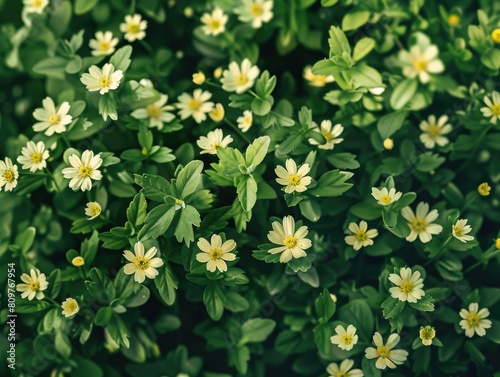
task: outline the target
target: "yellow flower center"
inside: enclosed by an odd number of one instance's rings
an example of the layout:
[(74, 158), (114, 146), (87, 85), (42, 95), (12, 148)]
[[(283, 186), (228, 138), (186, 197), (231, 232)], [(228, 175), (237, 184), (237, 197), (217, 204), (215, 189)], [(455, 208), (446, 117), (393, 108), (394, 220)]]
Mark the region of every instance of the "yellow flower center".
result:
[(336, 374), (336, 377), (345, 377), (347, 376), (346, 372), (340, 371)]
[(42, 0), (33, 0), (32, 4), (34, 7), (38, 7), (37, 8), (42, 6)]
[(327, 142), (330, 142), (333, 138), (333, 137), (330, 132), (326, 131), (327, 130), (322, 130), (321, 132), (322, 136), (326, 139)]
[(250, 9), (251, 14), (255, 17), (261, 16), (264, 12), (264, 11), (261, 5), (259, 4), (253, 4)]
[(413, 64), (416, 71), (421, 72), (426, 71), (427, 65), (427, 61), (424, 59), (418, 59), (414, 61), (414, 64)]
[(473, 313), (469, 313), (468, 316), (467, 320), (469, 323), (470, 327), (474, 327), (478, 326), (479, 322), (480, 322), (480, 318), (477, 314)]
[(347, 334), (345, 334), (344, 336), (343, 334), (342, 340), (341, 338), (343, 344), (347, 345), (351, 344), (353, 340), (352, 336), (351, 336)]
[(76, 302), (70, 301), (66, 306), (66, 310), (70, 312), (74, 312), (77, 308), (77, 306)]
[(238, 84), (242, 85), (247, 83), (248, 81), (248, 77), (244, 75), (239, 75), (237, 80)]
[(143, 271), (148, 269), (150, 265), (150, 260), (143, 257), (137, 257), (135, 260), (134, 264), (137, 269), (139, 270), (143, 270)]
[(110, 85), (110, 81), (108, 77), (106, 76), (104, 76), (99, 79), (99, 84), (103, 87), (108, 87)]
[(148, 154), (148, 149), (145, 147), (143, 147), (141, 151), (141, 154), (145, 156)]
[(103, 51), (106, 51), (110, 49), (110, 43), (106, 41), (101, 41), (99, 45), (99, 49)]
[(390, 204), (391, 200), (391, 197), (388, 195), (383, 195), (382, 197), (381, 195), (380, 202), (384, 204), (386, 204), (384, 205)]
[(325, 86), (327, 77), (323, 75), (313, 75), (310, 79), (310, 80), (314, 86), (321, 87)]
[(220, 249), (216, 248), (215, 249), (211, 249), (209, 253), (209, 257), (213, 260), (216, 261), (220, 260), (223, 253), (224, 252)]
[(129, 24), (127, 28), (128, 32), (132, 34), (137, 34), (140, 30), (139, 24), (135, 23), (131, 23), (133, 24)]
[(209, 27), (214, 30), (220, 29), (221, 23), (220, 21), (216, 19), (211, 19), (209, 23)]
[(450, 26), (454, 26), (458, 25), (460, 21), (460, 17), (458, 15), (454, 14), (450, 14), (448, 17), (448, 22)]
[(426, 326), (426, 327), (421, 329), (420, 334), (420, 338), (423, 340), (429, 340), (434, 338), (435, 336), (435, 329), (430, 326)]
[(29, 284), (29, 288), (33, 291), (38, 291), (40, 288), (40, 283), (37, 281), (33, 281)]
[(42, 160), (42, 154), (38, 152), (34, 152), (30, 157), (30, 160), (34, 163), (40, 163)]
[(441, 127), (437, 125), (430, 125), (428, 130), (427, 132), (430, 137), (434, 139), (439, 136), (441, 135)]
[(287, 236), (284, 240), (283, 242), (285, 246), (289, 249), (292, 249), (296, 247), (298, 242), (298, 240), (296, 237), (292, 236)]
[(156, 118), (157, 118), (160, 116), (161, 112), (161, 108), (153, 104), (146, 107), (146, 113), (147, 113), (149, 117)]
[(377, 351), (381, 358), (387, 358), (389, 356), (390, 352), (389, 348), (386, 346), (379, 346), (378, 348), (377, 346)]
[(414, 288), (412, 284), (411, 283), (407, 281), (403, 281), (400, 286), (401, 291), (406, 294), (408, 294), (412, 292)]
[(423, 218), (415, 218), (412, 223), (412, 228), (413, 230), (418, 232), (425, 229), (427, 227)]
[(365, 231), (360, 229), (356, 235), (355, 236), (355, 237), (358, 241), (363, 242), (367, 240), (368, 238), (368, 237)]
[(200, 101), (195, 99), (191, 99), (187, 104), (190, 109), (195, 111), (199, 110), (200, 106), (201, 106), (201, 102)]
[(10, 169), (8, 169), (4, 171), (3, 175), (2, 175), (5, 181), (10, 183), (14, 181), (15, 177), (14, 171)]
[(301, 181), (301, 178), (296, 174), (291, 174), (288, 179), (290, 183), (290, 185), (295, 186), (300, 185)]
[(91, 217), (92, 216), (96, 216), (101, 212), (101, 208), (98, 205), (94, 204), (90, 206)]
[(500, 116), (500, 104), (494, 104), (489, 107), (491, 112), (495, 115)]
[(463, 235), (463, 228), (459, 226), (454, 226), (454, 231), (457, 237), (462, 237)]
[(478, 186), (478, 191), (481, 196), (487, 196), (490, 194), (491, 188), (488, 184), (489, 183), (484, 182)]
[(58, 115), (54, 114), (52, 115), (48, 118), (48, 122), (52, 124), (56, 124), (60, 122), (60, 119)]
[(498, 29), (494, 29), (491, 34), (491, 39), (496, 43), (500, 43), (500, 28), (496, 28)]
[(500, 249), (500, 238), (497, 238), (495, 242), (495, 245), (496, 249)]
[(93, 170), (90, 166), (86, 165), (81, 166), (78, 173), (80, 177), (85, 178), (89, 178), (92, 176)]
[(212, 119), (215, 121), (219, 121), (223, 119), (224, 114), (224, 110), (218, 109), (220, 108), (215, 108), (210, 114)]

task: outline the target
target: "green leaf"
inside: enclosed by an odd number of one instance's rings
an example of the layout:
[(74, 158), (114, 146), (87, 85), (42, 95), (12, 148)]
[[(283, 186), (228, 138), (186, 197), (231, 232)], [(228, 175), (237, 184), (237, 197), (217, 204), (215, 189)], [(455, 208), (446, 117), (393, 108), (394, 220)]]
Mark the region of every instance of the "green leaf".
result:
[(114, 227), (108, 232), (100, 233), (99, 238), (103, 243), (103, 247), (107, 249), (116, 250), (120, 250), (129, 245), (128, 237), (129, 233), (124, 227)]
[(327, 291), (326, 287), (316, 300), (315, 303), (315, 307), (318, 317), (322, 318), (326, 321), (333, 317), (336, 309), (336, 305), (331, 296), (328, 290)]
[(428, 172), (434, 170), (446, 161), (445, 157), (440, 156), (431, 152), (426, 152), (419, 155), (418, 160), (415, 166), (416, 169), (423, 172)]
[[(329, 37), (328, 41), (330, 49), (330, 56), (334, 55), (342, 57), (343, 52), (347, 52), (347, 54), (351, 55), (351, 48), (349, 44), (348, 40), (344, 32), (339, 28), (335, 26), (331, 26), (329, 33)], [(318, 75), (319, 73), (314, 72)]]
[(58, 330), (55, 335), (54, 344), (55, 348), (59, 354), (60, 354), (65, 358), (69, 358), (71, 354), (72, 348), (71, 343), (67, 335), (62, 331)]
[(32, 67), (33, 72), (53, 78), (57, 79), (64, 80), (65, 76), (64, 71), (65, 73), (65, 68), (67, 64), (68, 60), (60, 57), (53, 57), (42, 60)]
[(353, 57), (354, 61), (358, 62), (371, 52), (371, 51), (375, 46), (375, 40), (371, 38), (365, 37), (361, 39), (356, 43), (356, 44), (353, 51)]
[(304, 135), (301, 133), (292, 133), (291, 135), (280, 144), (277, 150), (277, 154), (280, 155), (284, 155), (288, 154), (298, 147), (299, 147), (302, 142)]
[(138, 193), (134, 198), (127, 209), (126, 213), (128, 221), (134, 230), (137, 232), (144, 223), (147, 215), (147, 203), (145, 197), (143, 193)]
[(321, 176), (316, 187), (308, 191), (312, 195), (319, 197), (334, 197), (342, 195), (345, 192), (350, 189), (354, 185), (345, 182), (352, 177), (353, 173), (342, 171), (337, 170), (333, 170), (329, 171)]
[(130, 348), (130, 342), (128, 338), (130, 337), (130, 333), (128, 329), (123, 321), (118, 314), (117, 315), (114, 311), (112, 317), (107, 326), (107, 329), (111, 337), (118, 345), (122, 345), (126, 348)]
[(268, 114), (271, 111), (272, 103), (266, 99), (267, 100), (264, 100), (260, 98), (254, 98), (251, 104), (251, 108), (253, 112), (255, 115), (264, 116)]
[(400, 199), (393, 204), (392, 209), (394, 211), (399, 211), (405, 207), (408, 206), (414, 202), (417, 196), (414, 192), (410, 192), (403, 194)]
[(270, 319), (252, 318), (243, 323), (241, 328), (242, 336), (239, 344), (243, 345), (247, 343), (257, 343), (264, 342), (269, 336), (273, 331), (276, 325), (275, 321)]
[(30, 249), (33, 244), (35, 238), (36, 232), (36, 228), (34, 227), (28, 227), (23, 231), (21, 232), (16, 236), (14, 244), (18, 246), (20, 251), (23, 255), (27, 253)]
[(220, 320), (222, 317), (224, 309), (226, 302), (226, 296), (221, 282), (217, 281), (213, 281), (205, 287), (203, 295), (203, 301), (206, 307), (207, 312), (212, 319), (216, 321)]
[(299, 207), (301, 211), (302, 215), (312, 222), (316, 222), (320, 220), (322, 213), (321, 206), (318, 201), (314, 200), (303, 200), (299, 202)]
[(115, 70), (119, 70), (123, 71), (124, 74), (130, 65), (131, 61), (130, 57), (132, 53), (132, 46), (131, 48), (130, 44), (119, 49), (114, 53), (110, 59), (110, 63), (114, 66)]
[(367, 10), (357, 8), (353, 8), (342, 18), (342, 30), (346, 31), (353, 30), (357, 29), (365, 24), (369, 20), (370, 16), (370, 12)]
[(424, 296), (415, 303), (410, 303), (409, 301), (409, 305), (418, 310), (422, 311), (426, 311), (430, 312), (434, 311), (434, 301), (433, 297), (428, 294)]
[(330, 339), (333, 334), (332, 329), (329, 324), (325, 323), (319, 323), (313, 330), (315, 342), (319, 350), (323, 354), (330, 354), (331, 349), (332, 345)]
[(98, 232), (94, 230), (91, 237), (83, 241), (80, 252), (81, 256), (83, 257), (85, 261), (85, 265), (90, 266), (92, 263), (96, 255), (98, 248), (98, 244), (99, 240), (98, 236)]
[(340, 307), (339, 312), (339, 316), (340, 320), (354, 325), (357, 329), (359, 335), (361, 339), (371, 339), (373, 332), (375, 324), (374, 320), (374, 316), (366, 300), (356, 299)]
[(162, 235), (167, 231), (171, 224), (174, 218), (176, 212), (174, 206), (170, 206), (166, 204), (161, 204), (153, 209), (146, 217), (144, 225), (139, 234), (139, 238), (142, 240), (151, 238), (155, 239)]
[(164, 178), (160, 176), (154, 175), (145, 175), (141, 176), (137, 175), (135, 177), (135, 182), (143, 188), (141, 192), (149, 199), (157, 202), (164, 203), (165, 196), (170, 195), (174, 195), (173, 189), (171, 184)]
[(187, 164), (179, 173), (177, 177), (176, 184), (177, 189), (182, 199), (196, 191), (196, 189), (199, 185), (201, 181), (201, 173), (203, 169), (203, 162), (198, 160), (194, 160)]
[(360, 167), (359, 163), (356, 159), (356, 155), (349, 153), (335, 153), (326, 157), (328, 162), (332, 164), (335, 168), (340, 169), (356, 169)]
[(185, 242), (189, 248), (190, 243), (194, 240), (193, 225), (199, 227), (201, 220), (199, 213), (193, 206), (189, 205), (182, 209), (181, 210), (179, 221), (175, 230), (175, 235), (178, 242)]
[(324, 7), (329, 7), (334, 5), (339, 1), (337, 0), (321, 0), (321, 5)]
[(391, 113), (385, 115), (380, 118), (377, 124), (377, 129), (382, 139), (388, 138), (401, 128), (402, 125), (408, 114), (408, 111), (399, 111)]
[(171, 305), (174, 303), (176, 295), (176, 290), (178, 287), (178, 280), (174, 272), (169, 264), (165, 262), (164, 266), (160, 269), (159, 274), (154, 280), (156, 288), (157, 288), (160, 295), (163, 300), (167, 305)]
[(246, 149), (245, 158), (246, 166), (249, 167), (252, 165), (255, 167), (261, 163), (264, 159), (268, 151), (270, 140), (269, 136), (263, 136), (254, 140), (250, 146)]
[(98, 2), (98, 0), (76, 0), (75, 5), (75, 14), (80, 15), (88, 12), (93, 9)]
[(411, 101), (418, 88), (418, 83), (417, 79), (405, 79), (400, 82), (395, 88), (390, 98), (390, 102), (391, 106), (394, 110), (399, 110), (404, 107), (407, 103)]
[(97, 303), (104, 306), (109, 304), (110, 302), (116, 298), (116, 292), (113, 284), (109, 278), (101, 271), (97, 268), (93, 267), (90, 272), (90, 280), (86, 280), (85, 284), (91, 296), (95, 299)]
[(248, 310), (250, 306), (249, 301), (240, 294), (236, 292), (230, 291), (226, 293), (226, 296), (227, 300), (225, 306), (228, 310), (229, 310), (234, 313), (239, 312), (243, 312)]
[(240, 180), (237, 186), (238, 199), (244, 211), (250, 211), (254, 206), (256, 202), (257, 198), (257, 184), (254, 178), (250, 176), (243, 176)]
[(243, 375), (246, 375), (248, 370), (248, 362), (250, 359), (250, 352), (249, 347), (243, 346), (232, 350), (229, 354), (229, 359), (228, 361), (230, 366), (234, 366), (237, 370), (237, 371)]
[(395, 318), (401, 313), (405, 306), (405, 302), (401, 301), (398, 299), (392, 297), (388, 297), (381, 305), (383, 309), (383, 315), (385, 319)]

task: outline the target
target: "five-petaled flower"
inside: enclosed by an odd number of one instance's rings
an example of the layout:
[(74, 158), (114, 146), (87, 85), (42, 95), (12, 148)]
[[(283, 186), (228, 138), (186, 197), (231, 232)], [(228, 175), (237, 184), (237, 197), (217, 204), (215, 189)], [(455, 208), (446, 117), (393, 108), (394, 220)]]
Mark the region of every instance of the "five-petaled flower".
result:
[(142, 20), (142, 16), (139, 14), (134, 14), (133, 16), (129, 15), (125, 15), (125, 22), (120, 24), (120, 32), (125, 33), (124, 38), (129, 42), (133, 42), (136, 40), (142, 40), (146, 35), (145, 31), (147, 27), (147, 20)]
[(236, 248), (236, 242), (233, 240), (226, 240), (223, 244), (221, 235), (213, 234), (209, 242), (204, 238), (200, 238), (197, 243), (197, 247), (202, 251), (196, 255), (197, 262), (206, 263), (206, 270), (213, 272), (217, 269), (221, 272), (226, 272), (228, 268), (226, 261), (234, 261), (237, 256), (231, 252)]
[(240, 65), (234, 61), (229, 64), (228, 70), (224, 70), (223, 75), (221, 79), (222, 87), (225, 91), (231, 92), (235, 92), (240, 94), (251, 88), (254, 84), (255, 80), (258, 76), (260, 71), (258, 67), (252, 65), (249, 59), (245, 58)]
[(119, 42), (119, 38), (113, 38), (113, 34), (110, 30), (103, 33), (102, 31), (95, 32), (95, 39), (91, 39), (89, 42), (89, 47), (92, 49), (91, 54), (94, 56), (105, 56), (110, 55), (115, 52), (115, 47)]
[(439, 214), (437, 210), (435, 209), (429, 212), (429, 204), (421, 201), (416, 208), (416, 215), (409, 206), (402, 209), (401, 214), (408, 222), (408, 225), (411, 231), (406, 240), (413, 243), (418, 237), (423, 244), (431, 241), (433, 235), (437, 235), (441, 233), (443, 229), (442, 225), (431, 223), (438, 218)]
[(86, 205), (85, 214), (90, 217), (86, 220), (92, 220), (99, 216), (101, 214), (102, 208), (100, 204), (96, 201), (92, 202), (88, 202)]
[(271, 242), (280, 246), (268, 250), (269, 253), (274, 254), (281, 253), (280, 258), (280, 263), (287, 263), (293, 258), (299, 258), (307, 256), (305, 250), (311, 247), (312, 243), (309, 239), (305, 238), (308, 234), (308, 230), (307, 226), (302, 226), (297, 230), (295, 230), (295, 219), (291, 216), (287, 216), (283, 218), (282, 224), (275, 220), (272, 225), (273, 230), (268, 233), (268, 238)]
[(430, 149), (434, 148), (436, 144), (441, 147), (446, 146), (449, 142), (448, 137), (442, 136), (451, 132), (453, 128), (452, 128), (451, 124), (447, 123), (449, 118), (445, 115), (440, 116), (437, 122), (435, 115), (430, 115), (427, 120), (423, 120), (420, 124), (420, 128), (422, 132), (419, 138), (426, 148)]
[(341, 325), (336, 326), (335, 330), (336, 334), (330, 338), (332, 344), (336, 344), (341, 349), (346, 351), (350, 351), (353, 347), (353, 346), (357, 344), (358, 340), (358, 335), (356, 335), (356, 327), (351, 324), (346, 328)]
[(285, 193), (302, 192), (307, 190), (307, 186), (311, 183), (312, 179), (309, 175), (308, 177), (307, 174), (310, 170), (309, 164), (305, 163), (298, 170), (296, 164), (293, 159), (287, 159), (285, 163), (286, 169), (280, 165), (275, 168), (275, 172), (278, 178), (276, 178), (276, 182), (281, 185), (285, 186), (284, 189)]
[(78, 313), (80, 309), (77, 301), (70, 297), (63, 302), (61, 306), (63, 310), (62, 309), (62, 313), (66, 318), (71, 317)]
[(212, 97), (212, 93), (199, 89), (195, 89), (192, 95), (186, 93), (182, 93), (178, 98), (179, 102), (174, 105), (179, 109), (179, 114), (182, 120), (191, 117), (198, 123), (200, 123), (206, 119), (206, 114), (211, 112), (215, 103), (207, 101)]
[(391, 334), (385, 344), (380, 333), (376, 332), (373, 337), (373, 342), (377, 348), (371, 347), (366, 348), (365, 353), (365, 357), (368, 359), (378, 358), (375, 365), (379, 369), (384, 370), (387, 366), (391, 369), (395, 369), (397, 365), (403, 364), (406, 360), (408, 355), (407, 351), (400, 349), (392, 349), (399, 343), (400, 337), (398, 334)]
[(273, 17), (273, 0), (241, 0), (241, 5), (234, 9), (234, 13), (239, 14), (238, 19), (243, 22), (247, 23), (251, 23), (253, 28), (260, 28), (264, 22), (269, 22)]
[(128, 275), (134, 275), (134, 280), (139, 283), (143, 283), (146, 277), (153, 280), (159, 273), (157, 269), (163, 265), (163, 260), (155, 256), (157, 252), (157, 247), (151, 247), (145, 254), (145, 249), (142, 242), (139, 241), (134, 244), (134, 253), (128, 250), (124, 250), (123, 256), (131, 263), (127, 263), (124, 267), (124, 273)]
[(459, 314), (462, 319), (459, 324), (461, 328), (465, 330), (465, 335), (471, 338), (476, 334), (481, 337), (486, 334), (486, 330), (492, 327), (492, 323), (489, 319), (485, 319), (491, 314), (487, 308), (483, 308), (479, 311), (479, 306), (477, 302), (469, 304), (468, 310), (462, 308)]
[(50, 136), (56, 133), (58, 134), (66, 131), (66, 126), (72, 122), (72, 116), (68, 114), (70, 106), (68, 102), (63, 102), (57, 109), (51, 97), (46, 97), (42, 102), (43, 108), (37, 108), (33, 113), (34, 118), (39, 121), (33, 125), (33, 130), (37, 132), (44, 131), (45, 136)]
[(223, 10), (217, 7), (210, 13), (204, 13), (200, 19), (203, 24), (202, 31), (207, 35), (211, 35), (216, 36), (221, 33), (225, 32), (225, 26), (228, 20), (228, 15), (224, 14)]
[(21, 298), (26, 298), (30, 301), (34, 299), (41, 300), (45, 297), (43, 291), (46, 290), (49, 284), (46, 279), (46, 274), (42, 273), (37, 269), (32, 268), (29, 275), (25, 273), (21, 274), (21, 279), (24, 283), (18, 284), (16, 288), (18, 292), (22, 292)]
[(378, 233), (377, 229), (372, 229), (368, 230), (368, 226), (367, 222), (363, 220), (359, 224), (359, 225), (354, 222), (351, 222), (348, 227), (351, 234), (344, 238), (346, 244), (353, 246), (353, 250), (359, 250), (363, 247), (366, 247), (374, 244), (373, 238), (377, 237)]
[(340, 366), (336, 363), (330, 363), (326, 370), (330, 377), (363, 377), (364, 375), (361, 369), (351, 369), (354, 365), (354, 361), (350, 359), (346, 359), (341, 362)]
[(381, 190), (377, 188), (373, 187), (372, 188), (372, 193), (371, 195), (376, 199), (378, 204), (386, 206), (391, 204), (395, 202), (401, 198), (402, 194), (401, 192), (397, 192), (395, 188), (391, 188), (389, 191), (385, 186)]

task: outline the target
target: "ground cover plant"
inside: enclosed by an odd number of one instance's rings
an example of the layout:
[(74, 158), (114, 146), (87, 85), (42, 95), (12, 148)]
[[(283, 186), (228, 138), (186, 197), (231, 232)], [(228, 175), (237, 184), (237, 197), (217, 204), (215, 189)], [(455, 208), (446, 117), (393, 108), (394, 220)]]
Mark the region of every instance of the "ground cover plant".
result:
[(495, 1), (355, 0), (38, 0), (0, 1), (0, 147), (1, 375), (70, 377), (159, 376), (177, 377), (282, 376), (500, 376), (500, 290), (499, 286), (500, 222), (500, 3)]

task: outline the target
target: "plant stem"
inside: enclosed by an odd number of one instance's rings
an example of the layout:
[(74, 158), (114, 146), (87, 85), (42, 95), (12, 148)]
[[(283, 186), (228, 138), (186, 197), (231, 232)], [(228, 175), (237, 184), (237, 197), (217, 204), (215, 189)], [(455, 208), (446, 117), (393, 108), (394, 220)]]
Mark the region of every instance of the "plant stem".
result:
[(251, 144), (251, 142), (249, 138), (235, 125), (231, 122), (225, 118), (224, 117), (224, 122), (226, 123), (237, 132), (239, 136), (245, 140), (248, 144)]

